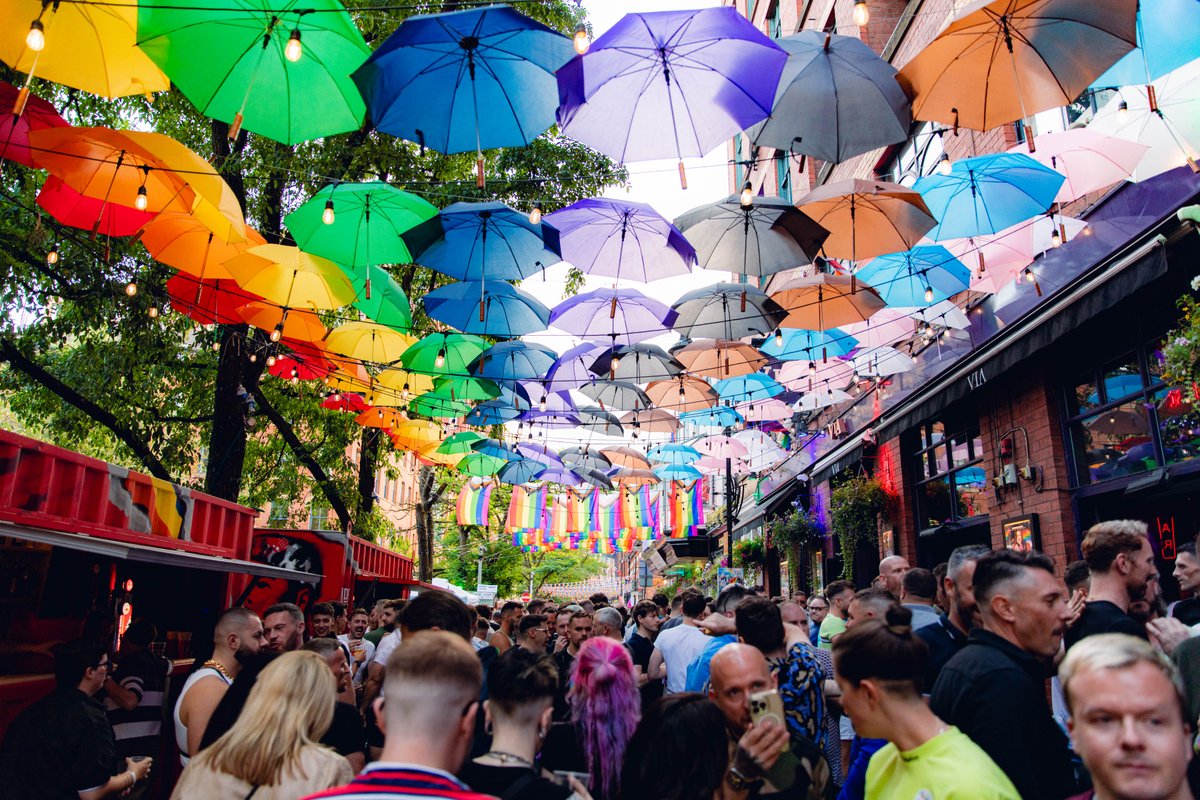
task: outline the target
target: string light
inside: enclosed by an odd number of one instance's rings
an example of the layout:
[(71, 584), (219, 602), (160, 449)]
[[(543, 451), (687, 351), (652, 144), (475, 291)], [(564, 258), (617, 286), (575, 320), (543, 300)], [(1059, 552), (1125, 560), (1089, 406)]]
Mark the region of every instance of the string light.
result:
[(146, 186), (144, 184), (138, 187), (137, 193), (134, 204), (136, 209), (140, 211), (145, 211), (148, 206), (148, 198)]
[(131, 280), (125, 287), (125, 292), (127, 296), (132, 297), (136, 296), (138, 289), (137, 284)]
[(59, 249), (57, 243), (51, 245), (51, 247), (47, 254), (46, 259), (47, 264), (53, 265), (57, 263), (59, 259)]
[(581, 55), (587, 53), (590, 47), (590, 41), (586, 25), (581, 23), (576, 26), (573, 36), (573, 45), (576, 52)]
[(937, 166), (937, 172), (943, 176), (950, 176), (952, 173), (952, 162), (947, 153), (942, 153)]
[(269, 355), (267, 359), (267, 367), (271, 367), (275, 365), (278, 359), (273, 355)]
[(540, 203), (535, 203), (528, 215), (528, 218), (531, 224), (538, 224), (541, 222), (543, 213)]
[(159, 310), (157, 306), (151, 305), (147, 310), (148, 316), (152, 319), (156, 319), (159, 314)]
[(219, 339), (212, 342), (211, 349), (215, 352), (219, 352), (221, 347), (221, 343)]
[(1031, 283), (1035, 281), (1034, 275), (1031, 268), (1027, 266), (1023, 271), (1023, 275), (1026, 280)]
[(932, 303), (934, 298), (934, 294), (933, 290), (931, 286), (926, 286), (924, 293), (924, 299), (926, 303)]
[(272, 330), (269, 337), (272, 342), (279, 342), (282, 337), (282, 326), (283, 328), (282, 322)]
[(439, 349), (436, 355), (434, 364), (435, 368), (440, 369), (444, 367), (446, 358), (446, 352), (444, 348), (443, 349)]
[(542, 395), (539, 402), (539, 411), (544, 412), (547, 410), (547, 395)]
[(611, 358), (610, 367), (611, 371), (615, 371), (619, 366), (621, 362), (620, 356), (614, 352)]
[(251, 353), (248, 357), (248, 361), (251, 363), (256, 363), (257, 359), (257, 355), (255, 353)]
[(747, 208), (753, 205), (753, 189), (750, 182), (746, 181), (743, 185), (740, 194), (740, 203), (743, 208)]
[(1129, 107), (1127, 102), (1123, 98), (1119, 103), (1117, 109), (1118, 113), (1122, 119), (1128, 116)]
[(401, 395), (401, 399), (407, 401), (410, 395), (410, 385), (406, 382), (402, 388)]
[(31, 22), (30, 27), (25, 40), (26, 45), (32, 52), (39, 52), (43, 50), (45, 46), (44, 26), (40, 19), (36, 19)]
[(301, 59), (303, 52), (301, 41), (301, 33), (298, 27), (291, 31), (288, 42), (285, 47), (285, 56), (287, 60), (293, 63), (297, 62)]
[(1050, 242), (1051, 248), (1059, 248), (1062, 244), (1062, 238), (1059, 230), (1057, 227), (1051, 233)]
[(870, 22), (870, 11), (865, 0), (855, 0), (853, 8), (852, 17), (854, 24), (859, 27), (864, 27)]
[(780, 329), (776, 329), (774, 337), (774, 343), (777, 348), (783, 348), (784, 340), (782, 332)]
[(810, 361), (808, 369), (808, 374), (811, 376), (815, 376), (817, 373), (817, 368), (814, 361)]
[(322, 220), (324, 224), (329, 225), (333, 224), (335, 220), (335, 215), (333, 202), (331, 199), (326, 201), (322, 215)]

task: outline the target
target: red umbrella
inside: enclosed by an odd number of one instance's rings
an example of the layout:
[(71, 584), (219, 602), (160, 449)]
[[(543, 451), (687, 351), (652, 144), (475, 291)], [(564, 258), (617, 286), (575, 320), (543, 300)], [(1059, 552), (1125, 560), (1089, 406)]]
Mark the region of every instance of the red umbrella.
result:
[(322, 379), (328, 374), (328, 370), (315, 367), (302, 358), (287, 356), (277, 359), (274, 365), (270, 366), (268, 370), (271, 375), (284, 379), (315, 380)]
[(200, 280), (184, 273), (178, 273), (167, 281), (166, 286), (172, 309), (188, 316), (203, 325), (216, 324), (245, 324), (237, 312), (237, 308), (262, 298), (239, 288), (233, 280)]
[(27, 136), (31, 130), (39, 130), (54, 127), (69, 127), (69, 123), (61, 117), (50, 103), (31, 94), (28, 98), (25, 108), (21, 116), (17, 117), (10, 113), (18, 96), (18, 89), (7, 82), (0, 81), (0, 134), (0, 159), (7, 159), (30, 167), (34, 166)]
[(302, 360), (312, 369), (323, 370), (325, 376), (337, 368), (335, 363), (317, 342), (308, 342), (284, 337), (281, 343), (290, 350), (297, 359)]
[(321, 404), (322, 408), (357, 414), (364, 412), (370, 407), (361, 395), (354, 393), (337, 393), (324, 399)]
[(84, 196), (56, 177), (49, 176), (37, 197), (37, 204), (59, 222), (65, 225), (86, 230), (92, 230), (108, 236), (122, 237), (133, 235), (154, 218), (155, 213), (140, 211), (135, 208)]

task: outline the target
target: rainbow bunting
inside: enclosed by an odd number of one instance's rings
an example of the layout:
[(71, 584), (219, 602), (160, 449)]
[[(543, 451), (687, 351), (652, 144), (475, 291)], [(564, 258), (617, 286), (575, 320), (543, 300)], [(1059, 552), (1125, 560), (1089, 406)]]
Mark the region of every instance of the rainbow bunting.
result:
[(703, 493), (704, 494), (703, 480), (699, 479), (690, 483), (680, 481), (672, 482), (669, 506), (668, 533), (673, 539), (696, 535), (697, 529), (704, 525)]
[(493, 486), (490, 482), (482, 485), (474, 485), (468, 481), (461, 490), (456, 503), (456, 523), (461, 526), (471, 525), (486, 526), (488, 522), (488, 517), (490, 505), (490, 497)]
[(513, 486), (506, 522), (506, 530), (511, 532), (523, 530), (538, 531), (544, 531), (547, 527), (547, 512), (546, 507), (547, 491), (544, 486), (531, 492), (520, 486)]

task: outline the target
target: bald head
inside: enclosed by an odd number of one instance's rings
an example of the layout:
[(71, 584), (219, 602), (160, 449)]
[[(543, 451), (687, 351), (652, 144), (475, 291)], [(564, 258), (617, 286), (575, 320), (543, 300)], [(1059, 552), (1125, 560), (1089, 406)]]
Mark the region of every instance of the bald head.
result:
[(879, 565), (880, 577), (883, 581), (884, 587), (896, 597), (901, 596), (903, 576), (911, 569), (908, 561), (902, 556), (894, 555), (884, 558)]
[(750, 724), (749, 696), (755, 693), (775, 688), (775, 682), (765, 658), (757, 648), (744, 644), (730, 644), (720, 649), (711, 661), (710, 685), (709, 695), (722, 711), (731, 730), (740, 736)]
[(246, 656), (258, 653), (264, 642), (264, 626), (257, 614), (249, 609), (241, 607), (226, 609), (217, 619), (214, 630), (214, 656), (218, 658), (229, 656)]

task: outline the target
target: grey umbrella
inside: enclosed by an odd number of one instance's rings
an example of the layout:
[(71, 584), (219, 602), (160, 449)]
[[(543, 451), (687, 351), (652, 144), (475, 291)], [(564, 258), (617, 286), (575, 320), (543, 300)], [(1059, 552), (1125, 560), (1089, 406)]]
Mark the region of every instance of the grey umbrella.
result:
[(574, 467), (590, 469), (606, 470), (612, 467), (612, 462), (598, 449), (584, 446), (567, 448), (558, 453), (563, 462)]
[(776, 329), (788, 314), (783, 308), (759, 289), (745, 284), (719, 283), (684, 293), (673, 306), (678, 315), (673, 328), (688, 338), (732, 339), (765, 334)]
[(580, 387), (579, 391), (600, 404), (603, 409), (628, 410), (651, 407), (651, 402), (648, 396), (634, 383), (616, 380), (612, 381), (604, 380), (598, 380)]
[(610, 490), (614, 488), (612, 480), (600, 469), (577, 466), (570, 469), (574, 473), (584, 482), (603, 489)]
[(761, 277), (783, 270), (811, 263), (829, 234), (826, 230), (788, 201), (774, 196), (754, 197), (744, 205), (738, 195), (731, 195), (722, 201), (692, 209), (675, 220), (676, 225), (696, 249), (699, 263), (704, 268)]
[(643, 383), (670, 378), (678, 374), (683, 370), (683, 366), (671, 355), (658, 346), (644, 343), (608, 348), (592, 363), (590, 370), (597, 375), (606, 375), (611, 379), (627, 380), (636, 383)]
[(771, 116), (747, 132), (756, 147), (773, 147), (781, 151), (799, 153), (835, 163), (907, 138), (912, 117), (908, 99), (896, 78), (897, 71), (857, 37), (836, 35), (815, 31), (804, 31), (776, 41), (789, 55), (777, 91)]
[(578, 427), (595, 432), (613, 436), (619, 436), (623, 434), (623, 427), (615, 414), (596, 407), (585, 406), (579, 408), (575, 414), (579, 421)]

